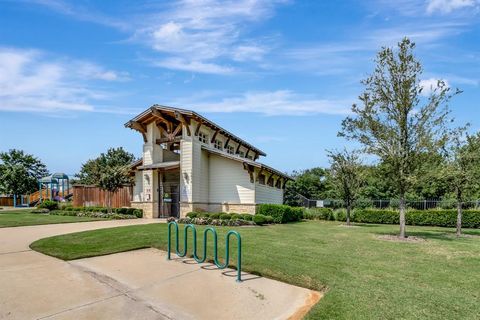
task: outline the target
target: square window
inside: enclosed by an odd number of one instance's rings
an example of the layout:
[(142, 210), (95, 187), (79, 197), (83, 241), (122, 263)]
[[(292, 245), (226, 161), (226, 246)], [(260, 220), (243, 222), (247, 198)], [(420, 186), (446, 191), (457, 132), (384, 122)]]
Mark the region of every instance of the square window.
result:
[(243, 151), (239, 151), (238, 153), (238, 157), (239, 156), (243, 158), (245, 157), (245, 153)]
[(206, 144), (208, 143), (208, 135), (204, 134), (206, 133), (200, 132), (198, 136), (199, 141)]
[(266, 179), (265, 175), (261, 174), (260, 176), (259, 174), (258, 180), (259, 184), (264, 185), (265, 185), (265, 179)]
[(227, 148), (227, 153), (230, 154), (234, 155), (235, 154), (235, 150), (233, 149), (235, 149), (232, 145), (228, 145)]
[(219, 140), (215, 140), (214, 145), (215, 148), (219, 150), (223, 150), (223, 145), (221, 141)]

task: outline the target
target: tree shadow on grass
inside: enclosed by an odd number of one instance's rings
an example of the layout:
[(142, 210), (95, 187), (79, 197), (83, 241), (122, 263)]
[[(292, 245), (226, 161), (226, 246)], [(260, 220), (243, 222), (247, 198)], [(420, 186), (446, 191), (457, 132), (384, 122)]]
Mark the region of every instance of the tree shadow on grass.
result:
[[(449, 231), (408, 231), (408, 228), (407, 231), (407, 237), (411, 236), (412, 237), (422, 238), (428, 241), (429, 240), (435, 240), (446, 241), (450, 242), (459, 239), (455, 236), (455, 232)], [(379, 236), (392, 235), (398, 235), (398, 233), (394, 232), (375, 232), (373, 233)]]

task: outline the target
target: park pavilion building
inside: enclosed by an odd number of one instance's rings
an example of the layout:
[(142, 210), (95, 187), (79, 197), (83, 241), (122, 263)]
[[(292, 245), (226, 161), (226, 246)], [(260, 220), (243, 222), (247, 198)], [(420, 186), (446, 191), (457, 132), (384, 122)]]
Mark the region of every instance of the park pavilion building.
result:
[(193, 211), (255, 213), (257, 205), (266, 203), (282, 204), (286, 182), (291, 178), (285, 174), (257, 161), (262, 156), (267, 156), (264, 152), (216, 124), (193, 111), (157, 105), (154, 105), (125, 124), (125, 126), (139, 132), (143, 138), (143, 157), (132, 165), (132, 170), (135, 175), (132, 206), (143, 209), (145, 217), (183, 217), (189, 212)]

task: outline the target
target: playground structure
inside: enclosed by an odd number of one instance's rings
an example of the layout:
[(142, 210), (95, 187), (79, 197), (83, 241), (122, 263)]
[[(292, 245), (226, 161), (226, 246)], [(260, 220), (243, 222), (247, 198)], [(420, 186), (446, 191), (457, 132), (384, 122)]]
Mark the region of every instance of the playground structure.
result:
[(204, 263), (207, 258), (207, 236), (209, 232), (213, 234), (213, 238), (214, 242), (213, 246), (214, 254), (214, 264), (220, 269), (225, 269), (229, 264), (229, 260), (230, 256), (229, 252), (230, 236), (234, 235), (237, 239), (237, 282), (241, 282), (241, 261), (242, 251), (241, 236), (237, 231), (231, 230), (226, 234), (225, 257), (225, 263), (223, 264), (218, 261), (218, 250), (217, 233), (214, 227), (207, 227), (203, 233), (203, 257), (199, 258), (197, 254), (197, 234), (195, 226), (192, 224), (186, 224), (184, 228), (184, 240), (183, 251), (179, 251), (179, 230), (178, 223), (174, 221), (168, 223), (168, 250), (167, 259), (171, 261), (171, 230), (172, 224), (175, 228), (175, 247), (176, 255), (180, 257), (184, 257), (187, 255), (188, 247), (188, 229), (191, 229), (193, 234), (193, 257), (197, 263)]
[[(43, 201), (42, 200), (43, 193), (42, 190), (45, 185), (46, 195), (45, 199), (48, 199), (58, 201), (63, 201), (68, 194), (69, 184), (69, 178), (66, 174), (62, 173), (55, 173), (55, 174), (39, 179), (39, 202)], [(67, 188), (67, 192), (65, 192), (65, 185)], [(61, 196), (59, 195), (61, 190)]]

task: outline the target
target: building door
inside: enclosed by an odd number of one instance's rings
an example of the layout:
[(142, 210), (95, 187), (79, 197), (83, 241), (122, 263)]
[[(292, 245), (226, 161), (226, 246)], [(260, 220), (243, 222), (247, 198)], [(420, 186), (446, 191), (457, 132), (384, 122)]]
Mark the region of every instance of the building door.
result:
[(165, 182), (160, 190), (161, 200), (159, 203), (160, 208), (159, 216), (162, 218), (175, 217), (179, 218), (179, 197), (180, 199), (179, 191), (179, 187), (178, 183)]

